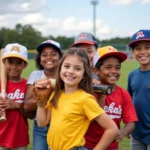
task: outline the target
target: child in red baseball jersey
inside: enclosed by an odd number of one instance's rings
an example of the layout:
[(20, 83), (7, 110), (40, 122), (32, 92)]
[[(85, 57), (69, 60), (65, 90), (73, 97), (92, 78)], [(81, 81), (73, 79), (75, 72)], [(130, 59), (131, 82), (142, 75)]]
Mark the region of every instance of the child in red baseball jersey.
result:
[[(111, 85), (112, 87), (112, 92), (110, 95), (106, 95), (104, 109), (107, 114), (112, 118), (120, 130), (115, 140), (110, 145), (107, 149), (108, 150), (118, 150), (118, 142), (120, 142), (124, 137), (129, 135), (132, 131), (134, 128), (134, 122), (137, 121), (137, 117), (135, 111), (131, 98), (127, 91), (117, 85), (116, 83), (119, 79), (120, 75), (121, 63), (126, 60), (127, 57), (125, 53), (119, 52), (114, 48), (111, 46), (107, 46), (99, 49), (94, 57), (94, 64), (96, 72), (96, 73), (99, 77), (101, 84), (106, 85)], [(99, 141), (104, 133), (104, 129), (100, 127), (97, 123), (97, 122), (93, 121), (90, 125), (87, 132), (85, 136), (86, 142), (85, 146), (88, 150), (92, 150)], [(122, 129), (120, 129), (120, 124), (122, 119), (125, 125)]]
[[(25, 117), (29, 117), (25, 112), (23, 108), (24, 98), (25, 93), (26, 89), (26, 79), (22, 78), (21, 75), (22, 72), (26, 67), (28, 63), (28, 53), (27, 48), (17, 43), (12, 43), (14, 44), (7, 44), (4, 50), (4, 54), (2, 58), (3, 63), (6, 70), (7, 77), (6, 98), (2, 98), (1, 93), (0, 94), (0, 116), (3, 115), (4, 110), (6, 113), (6, 121), (2, 122), (0, 122), (0, 150), (27, 150), (27, 145), (29, 144), (28, 125), (27, 118)], [(0, 86), (0, 90), (1, 92), (1, 88)]]

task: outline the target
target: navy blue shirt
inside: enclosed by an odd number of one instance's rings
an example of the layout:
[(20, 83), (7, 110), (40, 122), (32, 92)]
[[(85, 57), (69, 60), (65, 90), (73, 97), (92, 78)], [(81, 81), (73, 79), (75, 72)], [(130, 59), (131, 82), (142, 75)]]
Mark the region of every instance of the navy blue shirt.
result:
[(150, 144), (150, 70), (148, 71), (141, 71), (139, 68), (133, 71), (129, 74), (128, 83), (128, 91), (131, 96), (133, 100), (133, 101), (136, 111), (138, 119), (138, 122), (135, 122), (135, 129), (132, 134), (133, 138), (134, 138), (147, 144)]

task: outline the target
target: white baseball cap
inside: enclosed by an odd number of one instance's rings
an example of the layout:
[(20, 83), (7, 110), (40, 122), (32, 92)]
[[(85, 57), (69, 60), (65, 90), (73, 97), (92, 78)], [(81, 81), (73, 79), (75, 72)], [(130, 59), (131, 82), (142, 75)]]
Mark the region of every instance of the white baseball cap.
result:
[(37, 50), (38, 52), (42, 52), (41, 51), (44, 47), (51, 46), (52, 46), (57, 49), (60, 54), (61, 52), (61, 48), (60, 43), (57, 42), (52, 40), (47, 40), (43, 42), (39, 45), (38, 44)]
[(26, 47), (17, 43), (10, 43), (12, 44), (7, 44), (4, 50), (4, 54), (2, 58), (2, 60), (6, 59), (4, 58), (15, 57), (22, 59), (27, 63), (28, 63), (28, 51)]

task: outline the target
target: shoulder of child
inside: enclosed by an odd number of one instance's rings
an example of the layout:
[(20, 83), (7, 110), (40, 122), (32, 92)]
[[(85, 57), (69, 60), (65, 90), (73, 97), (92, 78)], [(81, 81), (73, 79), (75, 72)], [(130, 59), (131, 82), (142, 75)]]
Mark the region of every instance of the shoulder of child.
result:
[(27, 80), (26, 78), (22, 78), (22, 82), (26, 84)]
[(28, 81), (28, 83), (33, 84), (33, 82), (35, 82), (37, 80), (41, 79), (43, 77), (44, 79), (44, 74), (43, 70), (34, 70), (36, 71), (32, 71), (29, 76)]
[(43, 72), (43, 70), (35, 70), (31, 72), (30, 75), (33, 74), (42, 74)]
[(129, 76), (137, 74), (139, 72), (139, 68), (138, 68), (134, 70), (132, 70), (129, 74)]
[(81, 97), (83, 101), (83, 102), (87, 102), (89, 100), (95, 100), (96, 102), (96, 99), (92, 94), (88, 93), (87, 94), (84, 90), (82, 96), (83, 97)]
[(124, 100), (126, 100), (131, 99), (131, 98), (127, 90), (119, 86), (118, 85), (118, 89), (122, 96), (123, 96)]

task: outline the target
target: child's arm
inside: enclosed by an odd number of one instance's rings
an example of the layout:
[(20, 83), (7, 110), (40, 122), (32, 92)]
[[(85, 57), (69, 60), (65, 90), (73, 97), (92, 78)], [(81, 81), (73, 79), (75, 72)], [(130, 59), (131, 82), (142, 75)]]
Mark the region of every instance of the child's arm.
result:
[(133, 93), (131, 85), (131, 74), (129, 74), (128, 79), (127, 90), (131, 97), (133, 96)]
[(124, 128), (121, 129), (118, 134), (115, 140), (118, 142), (121, 142), (119, 141), (123, 140), (124, 137), (128, 137), (133, 130), (134, 130), (135, 125), (134, 121), (135, 122), (138, 120), (134, 106), (132, 102), (132, 100), (129, 94), (126, 90), (122, 90), (122, 94), (124, 99), (124, 105), (121, 107), (123, 108), (122, 111), (122, 119), (125, 124)]
[[(101, 108), (104, 108), (105, 102), (105, 97), (106, 95), (105, 94), (97, 93), (98, 94), (97, 101)], [(100, 81), (96, 79), (92, 79), (92, 84), (95, 85), (101, 85), (101, 82)]]
[[(37, 103), (36, 101), (37, 106), (37, 110), (36, 117), (38, 125), (38, 126), (43, 127), (47, 125), (50, 121), (50, 111), (45, 108), (45, 103), (44, 105), (40, 105), (43, 104), (40, 102), (42, 102), (41, 100), (46, 98), (46, 100), (48, 100), (47, 97), (49, 98), (51, 96), (48, 94), (51, 94), (51, 85), (49, 80), (45, 79), (42, 79), (35, 82), (35, 91), (36, 95), (35, 95), (36, 97), (34, 98), (37, 98)], [(43, 95), (46, 94), (45, 97), (39, 96), (37, 95)]]
[(27, 112), (24, 108), (24, 103), (20, 104), (18, 102), (18, 109), (23, 116), (30, 119), (34, 119), (35, 118), (35, 114), (37, 114), (33, 111)]
[(133, 131), (135, 126), (134, 122), (128, 122), (130, 123), (126, 123), (123, 129), (120, 130), (115, 140), (117, 141), (115, 142), (119, 142), (123, 140), (123, 138), (127, 136), (128, 137), (132, 131)]
[[(30, 112), (33, 111), (35, 112), (37, 108), (37, 104), (36, 106), (37, 101), (34, 89), (34, 86), (30, 84), (28, 84), (27, 89), (25, 96), (25, 100), (24, 107), (25, 110)], [(42, 89), (46, 88), (50, 88), (50, 81), (44, 78), (44, 79), (37, 80), (34, 85), (36, 84), (37, 87)], [(42, 97), (43, 94), (44, 93), (40, 93)]]
[(4, 99), (3, 100), (3, 101), (2, 105), (4, 106), (2, 106), (4, 110), (13, 109), (17, 109), (23, 116), (28, 118), (33, 119), (34, 115), (33, 113), (29, 113), (25, 112), (25, 111), (23, 107), (24, 104), (22, 103), (15, 102), (15, 101), (7, 97)]
[(101, 139), (94, 149), (92, 150), (103, 150), (108, 149), (106, 148), (110, 145), (117, 135), (119, 131), (116, 125), (112, 119), (110, 118), (109, 117), (106, 113), (105, 113), (101, 115), (95, 118), (95, 119), (98, 123), (99, 125), (105, 129), (105, 131)]
[(105, 99), (106, 95), (104, 94), (99, 94), (98, 97), (97, 101), (100, 107), (103, 108), (104, 108), (105, 103)]
[(7, 97), (5, 98), (3, 98), (3, 104), (2, 104), (4, 109), (6, 110), (9, 109), (19, 109), (20, 105), (20, 103), (16, 102), (13, 100)]
[(0, 113), (1, 111), (0, 115), (2, 115), (3, 114), (5, 110), (10, 109), (17, 109), (18, 108), (18, 104), (11, 99), (10, 100), (7, 96), (6, 98), (0, 97)]
[(37, 120), (38, 126), (43, 127), (47, 125), (50, 121), (50, 114), (51, 114), (49, 110), (45, 109), (45, 107), (39, 107), (38, 105), (37, 110), (36, 118)]
[(26, 92), (25, 96), (24, 109), (27, 111), (36, 111), (37, 107), (36, 102), (34, 99), (34, 97), (33, 93), (34, 95), (33, 90), (34, 86), (30, 84), (29, 85), (28, 83)]

